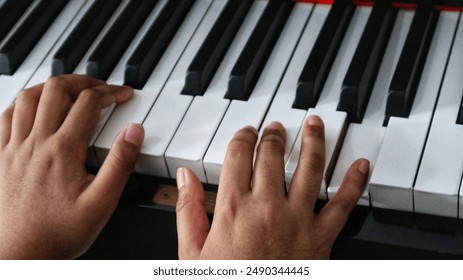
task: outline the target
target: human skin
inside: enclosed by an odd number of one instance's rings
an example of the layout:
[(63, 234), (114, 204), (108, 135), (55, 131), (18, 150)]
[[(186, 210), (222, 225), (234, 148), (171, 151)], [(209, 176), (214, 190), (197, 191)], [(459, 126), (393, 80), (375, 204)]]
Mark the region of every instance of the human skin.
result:
[(266, 127), (258, 144), (256, 161), (253, 166), (254, 151), (259, 136), (255, 128), (247, 127), (237, 132), (231, 141), (224, 162), (218, 192), (212, 225), (209, 224), (204, 206), (204, 194), (201, 184), (193, 172), (187, 169), (180, 169), (177, 174), (179, 197), (177, 204), (177, 223), (179, 239), (179, 257), (187, 259), (329, 259), (332, 245), (364, 190), (369, 170), (369, 162), (363, 158), (354, 162), (348, 171), (339, 191), (325, 206), (318, 215), (313, 212), (322, 183), (325, 164), (325, 146), (323, 121), (317, 116), (311, 116), (304, 122), (300, 158), (288, 192), (285, 191), (284, 155), (286, 135), (284, 127), (279, 123), (275, 122)]

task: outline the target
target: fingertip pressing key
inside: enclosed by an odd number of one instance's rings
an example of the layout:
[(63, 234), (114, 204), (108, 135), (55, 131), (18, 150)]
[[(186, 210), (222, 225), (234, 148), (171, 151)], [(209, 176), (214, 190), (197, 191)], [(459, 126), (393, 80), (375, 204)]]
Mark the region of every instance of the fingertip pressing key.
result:
[(314, 126), (323, 127), (324, 125), (323, 121), (319, 116), (315, 115), (312, 115), (307, 118), (306, 122), (308, 126)]

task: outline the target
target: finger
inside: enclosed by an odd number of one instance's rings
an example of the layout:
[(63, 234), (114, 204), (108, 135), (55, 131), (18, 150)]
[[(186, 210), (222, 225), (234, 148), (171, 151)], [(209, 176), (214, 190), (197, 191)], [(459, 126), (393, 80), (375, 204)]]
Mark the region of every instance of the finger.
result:
[(302, 141), (298, 164), (290, 185), (289, 194), (290, 200), (295, 202), (296, 207), (309, 207), (309, 209), (313, 209), (320, 191), (320, 187), (322, 182), (325, 164), (325, 148), (324, 125), (321, 119), (317, 116), (309, 116), (305, 122), (302, 131)]
[(340, 232), (345, 224), (350, 213), (356, 205), (364, 190), (366, 185), (369, 171), (369, 162), (365, 159), (360, 159), (352, 164), (348, 171), (340, 188), (334, 197), (324, 207), (317, 218), (320, 224), (320, 228), (324, 228), (327, 232), (326, 236), (334, 241), (334, 240)]
[(32, 129), (36, 115), (38, 105), (43, 86), (43, 84), (34, 86), (28, 89), (23, 90), (17, 97), (15, 103), (15, 110), (13, 115), (12, 126), (12, 141), (21, 141), (28, 137)]
[(78, 143), (87, 143), (92, 133), (98, 122), (102, 109), (114, 103), (121, 103), (130, 99), (133, 95), (133, 88), (111, 85), (103, 85), (83, 90), (80, 94), (79, 94), (75, 103), (58, 132), (68, 135)]
[(221, 201), (237, 194), (242, 194), (250, 192), (250, 186), (252, 177), (253, 161), (254, 150), (258, 137), (258, 131), (253, 127), (248, 126), (238, 131), (231, 140), (228, 146), (221, 173), (219, 185), (219, 190), (217, 194), (217, 202)]
[(0, 119), (0, 147), (4, 147), (5, 146), (9, 143), (11, 135), (12, 124), (12, 120), (15, 107), (15, 104), (12, 104), (1, 114)]
[(285, 129), (281, 123), (273, 122), (265, 128), (258, 146), (256, 160), (253, 177), (253, 193), (256, 197), (273, 199), (277, 196), (285, 195), (285, 170), (284, 159), (286, 135)]
[(142, 126), (138, 124), (131, 124), (121, 132), (115, 140), (107, 157), (95, 178), (88, 188), (82, 193), (81, 198), (88, 207), (92, 208), (96, 215), (110, 215), (115, 208), (126, 183), (133, 169), (139, 154), (144, 136), (144, 130)]
[(178, 243), (178, 253), (180, 259), (198, 259), (208, 235), (210, 227), (205, 207), (205, 200), (203, 188), (201, 183), (196, 176), (191, 170), (184, 168), (180, 168), (177, 172), (177, 183), (179, 191), (179, 195), (176, 207)]
[(97, 80), (88, 76), (78, 75), (64, 75), (62, 76), (52, 77), (44, 84), (41, 98), (37, 111), (36, 122), (34, 126), (37, 130), (45, 135), (49, 135), (55, 133), (62, 124), (70, 109), (73, 103), (77, 98), (80, 92), (86, 89), (100, 86), (106, 84), (105, 82)]

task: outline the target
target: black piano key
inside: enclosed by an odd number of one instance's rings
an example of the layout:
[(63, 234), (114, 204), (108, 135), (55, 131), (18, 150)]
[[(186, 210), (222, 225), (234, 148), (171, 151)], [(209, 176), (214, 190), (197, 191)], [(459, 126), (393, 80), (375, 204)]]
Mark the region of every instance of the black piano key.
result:
[(373, 8), (349, 67), (342, 85), (340, 98), (337, 110), (347, 112), (349, 121), (358, 123), (362, 122), (377, 74), (394, 24), (397, 13), (397, 9), (393, 8), (391, 1), (377, 1)]
[(456, 123), (459, 124), (463, 124), (463, 96), (460, 103), (460, 106), (458, 114)]
[(427, 55), (433, 36), (434, 32), (439, 16), (439, 11), (435, 9), (429, 1), (424, 1), (419, 3), (402, 51), (401, 55), (391, 82), (389, 89), (386, 107), (386, 115), (384, 124), (387, 125), (388, 121), (391, 116), (403, 117), (408, 118), (411, 110)]
[(192, 95), (203, 95), (209, 85), (227, 50), (254, 1), (252, 0), (229, 0), (206, 38), (198, 52), (195, 56), (187, 71), (184, 89), (181, 93)]
[(6, 41), (2, 45), (0, 49), (0, 74), (12, 75), (17, 69), (42, 37), (45, 32), (65, 6), (68, 1), (62, 0), (43, 0), (38, 3), (28, 15), (26, 19), (20, 23), (18, 27), (12, 35), (8, 37)]
[(153, 23), (136, 49), (129, 59), (125, 69), (124, 84), (140, 90), (146, 82), (167, 48), (181, 24), (195, 2), (194, 0), (169, 0)]
[(26, 11), (34, 0), (24, 0), (20, 1), (14, 0), (8, 0), (0, 7), (0, 22), (1, 20), (0, 29), (0, 43), (4, 40), (6, 36), (11, 30), (21, 17)]
[(350, 0), (337, 0), (334, 3), (324, 23), (298, 81), (295, 99), (293, 103), (293, 108), (308, 110), (311, 107), (315, 107), (330, 71), (335, 58), (355, 10), (355, 7)]
[(225, 98), (241, 100), (247, 100), (251, 93), (282, 30), (295, 4), (293, 1), (277, 0), (271, 0), (264, 11), (236, 63), (233, 68), (229, 79), (228, 88)]
[(52, 65), (52, 74), (53, 76), (72, 73), (75, 69), (97, 37), (117, 8), (121, 2), (121, 0), (113, 0), (109, 1), (103, 0), (97, 0), (89, 9), (65, 41), (54, 55)]
[(86, 66), (86, 73), (98, 79), (106, 80), (109, 76), (125, 51), (151, 12), (158, 1), (156, 0), (132, 0), (124, 9), (124, 10), (119, 16), (90, 56)]

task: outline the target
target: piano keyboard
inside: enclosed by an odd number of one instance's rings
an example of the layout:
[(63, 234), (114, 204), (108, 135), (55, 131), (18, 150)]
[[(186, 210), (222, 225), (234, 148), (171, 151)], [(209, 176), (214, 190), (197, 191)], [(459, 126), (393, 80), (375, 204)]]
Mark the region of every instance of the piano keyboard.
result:
[(463, 215), (462, 183), (463, 165), (463, 146), (458, 144), (463, 135), (462, 80), (463, 66), (463, 24), (458, 1), (419, 1), (418, 5), (411, 2), (335, 0), (331, 5), (314, 3), (323, 1), (180, 0), (124, 0), (114, 1), (92, 0), (44, 0), (26, 1), (4, 0), (0, 2), (0, 83), (0, 112), (12, 103), (21, 89), (47, 80), (50, 76), (67, 73), (88, 74), (118, 85), (129, 85), (135, 88), (135, 96), (129, 103), (105, 109), (89, 144), (89, 165), (98, 167), (104, 160), (116, 135), (128, 123), (142, 123), (147, 133), (135, 172), (172, 179), (180, 166), (192, 168), (203, 182), (214, 185), (218, 183), (226, 148), (235, 131), (248, 124), (260, 130), (272, 121), (280, 121), (287, 128), (286, 159), (286, 181), (290, 181), (298, 160), (301, 124), (308, 115), (316, 114), (322, 117), (326, 126), (326, 176), (319, 198), (329, 199), (336, 193), (349, 166), (356, 158), (365, 157), (371, 161), (371, 178), (359, 204), (379, 208), (434, 215), (457, 219)]

